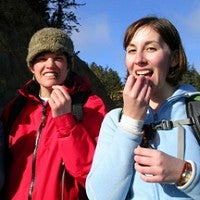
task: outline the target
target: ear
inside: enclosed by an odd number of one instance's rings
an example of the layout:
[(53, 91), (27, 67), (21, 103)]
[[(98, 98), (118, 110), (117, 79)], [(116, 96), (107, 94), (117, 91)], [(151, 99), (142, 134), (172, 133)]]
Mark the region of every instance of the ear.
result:
[(172, 52), (171, 57), (171, 61), (170, 59), (171, 65), (171, 67), (175, 67), (179, 62), (179, 55), (178, 50), (176, 50)]
[(33, 67), (32, 64), (29, 68), (30, 71), (33, 75), (34, 73), (35, 72)]

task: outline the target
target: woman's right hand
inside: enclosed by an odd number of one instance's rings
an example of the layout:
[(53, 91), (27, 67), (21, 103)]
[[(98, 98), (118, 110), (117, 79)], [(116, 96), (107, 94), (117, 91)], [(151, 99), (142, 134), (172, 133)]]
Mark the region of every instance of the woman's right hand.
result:
[(71, 98), (68, 92), (66, 87), (61, 85), (56, 85), (52, 86), (53, 90), (49, 99), (49, 104), (51, 108), (52, 112), (52, 116), (55, 117), (71, 112)]
[(149, 80), (143, 76), (140, 76), (136, 78), (132, 75), (128, 75), (130, 76), (128, 77), (123, 91), (123, 99), (124, 103), (123, 108), (123, 114), (128, 116), (136, 120), (144, 120), (149, 102), (151, 93), (151, 86)]

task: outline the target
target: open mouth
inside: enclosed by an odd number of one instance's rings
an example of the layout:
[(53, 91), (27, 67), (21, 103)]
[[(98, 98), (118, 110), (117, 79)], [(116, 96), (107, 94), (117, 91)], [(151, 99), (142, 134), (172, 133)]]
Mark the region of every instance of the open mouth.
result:
[(55, 73), (50, 72), (52, 73), (48, 72), (50, 73), (45, 73), (44, 76), (46, 77), (53, 78), (57, 78), (59, 76), (57, 75), (59, 74)]
[(139, 70), (141, 71), (136, 71), (136, 75), (139, 76), (151, 77), (153, 73), (153, 71), (151, 70)]

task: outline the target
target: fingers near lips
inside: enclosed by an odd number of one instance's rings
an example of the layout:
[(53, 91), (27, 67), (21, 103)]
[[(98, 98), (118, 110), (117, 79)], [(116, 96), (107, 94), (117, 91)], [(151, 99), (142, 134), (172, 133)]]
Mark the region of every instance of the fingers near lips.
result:
[(130, 76), (128, 81), (129, 81), (127, 85), (127, 89), (129, 86), (130, 90), (128, 90), (134, 94), (131, 94), (135, 96), (135, 98), (139, 98), (142, 99), (148, 96), (148, 98), (151, 90), (151, 88), (149, 79), (145, 78), (145, 76), (141, 76), (137, 77), (137, 80), (134, 76)]

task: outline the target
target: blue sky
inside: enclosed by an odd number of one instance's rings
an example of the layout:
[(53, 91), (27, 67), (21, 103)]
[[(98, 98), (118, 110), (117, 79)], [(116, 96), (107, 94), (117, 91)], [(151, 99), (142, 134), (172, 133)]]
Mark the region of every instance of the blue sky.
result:
[(167, 18), (175, 25), (179, 32), (186, 52), (189, 64), (194, 65), (198, 72), (200, 72), (200, 0), (119, 0), (109, 0), (105, 1), (101, 0), (76, 0), (77, 3), (86, 3), (86, 5), (79, 7), (74, 11), (81, 25), (78, 33), (73, 32), (72, 37), (76, 51), (80, 51), (79, 56), (82, 60), (89, 64), (93, 62), (104, 67), (108, 67), (118, 72), (119, 75), (123, 80), (126, 75), (126, 69), (124, 63), (124, 57), (125, 53), (123, 49), (123, 39), (126, 28), (134, 21), (142, 17), (149, 15), (154, 15)]

